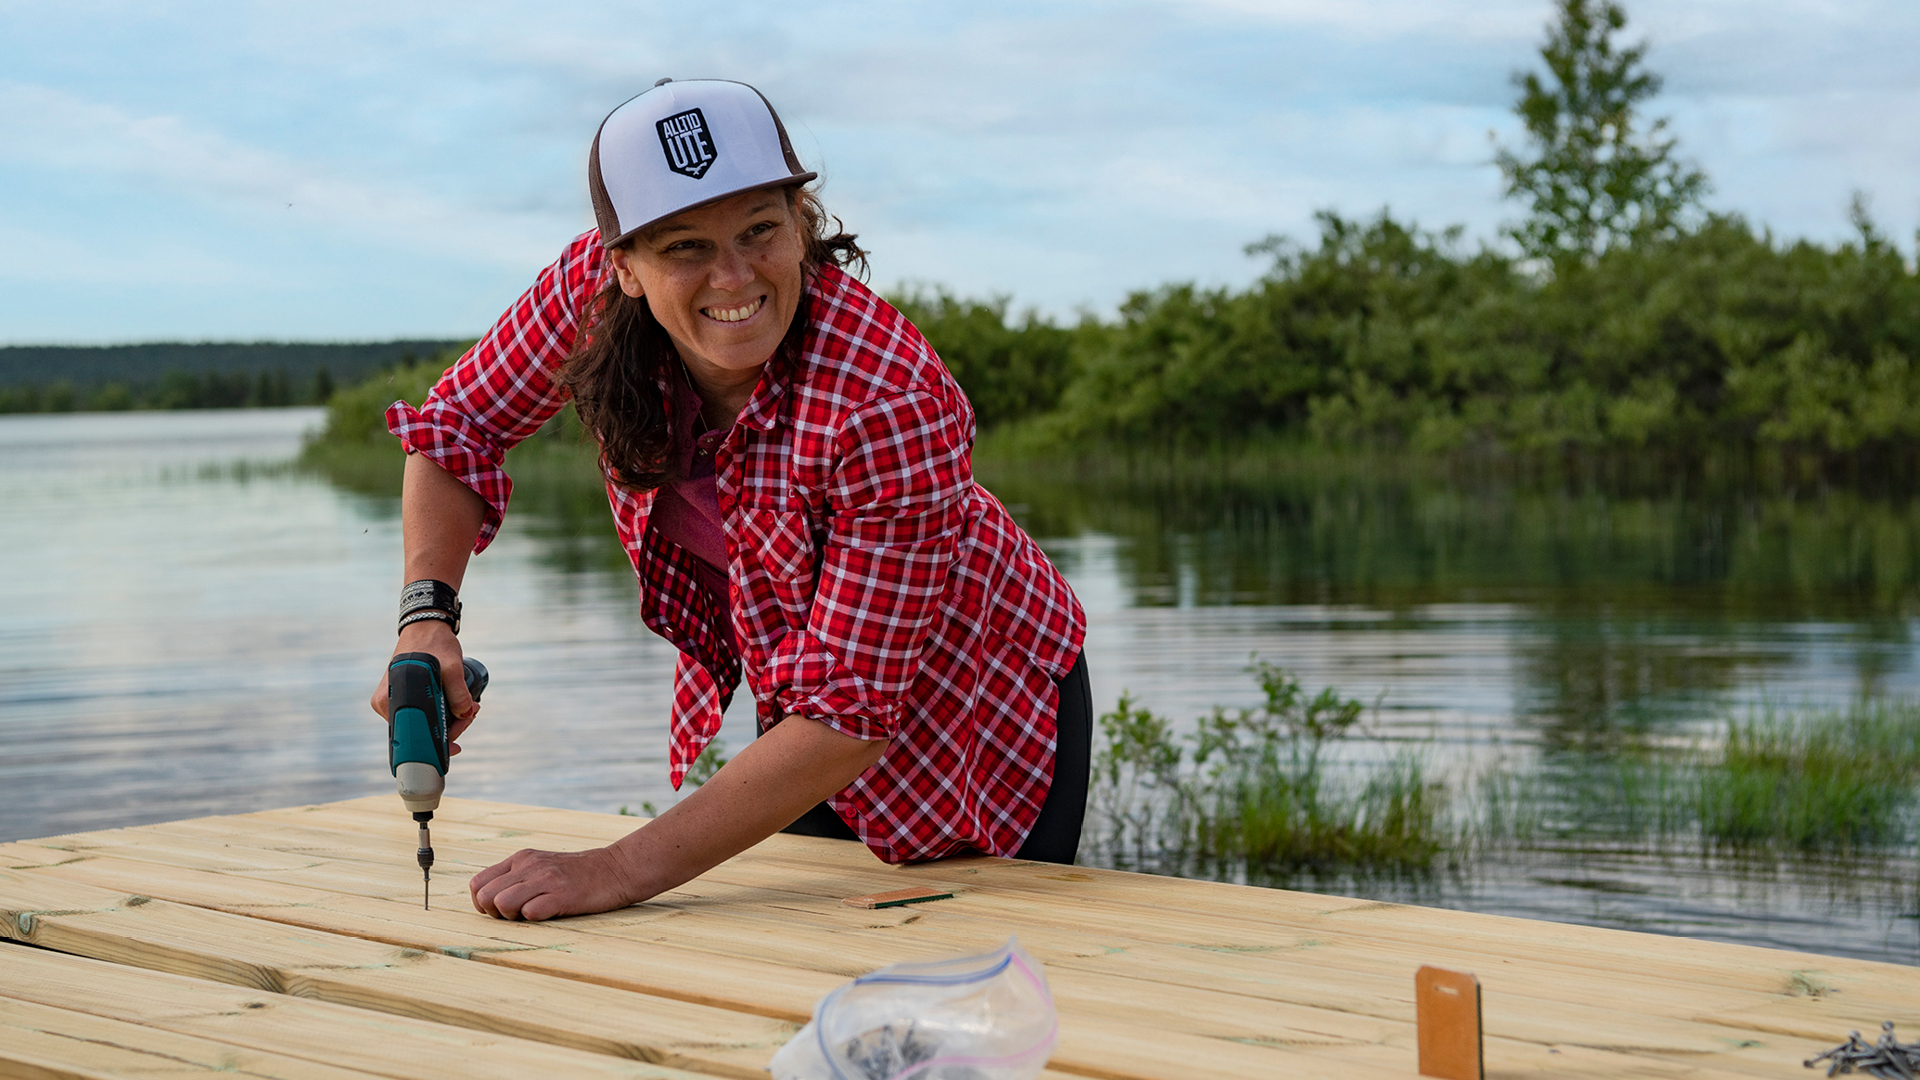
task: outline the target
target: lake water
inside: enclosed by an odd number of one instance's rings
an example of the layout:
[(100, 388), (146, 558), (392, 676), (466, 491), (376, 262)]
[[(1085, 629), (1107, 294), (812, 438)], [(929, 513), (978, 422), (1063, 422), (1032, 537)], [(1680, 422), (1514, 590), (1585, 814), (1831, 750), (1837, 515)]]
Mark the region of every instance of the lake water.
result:
[[(1908, 502), (1827, 492), (1772, 498), (1536, 494), (1423, 485), (1258, 484), (1140, 490), (986, 471), (982, 475), (1054, 555), (1086, 604), (1095, 706), (1107, 710), (1122, 691), (1178, 719), (1259, 699), (1245, 668), (1253, 653), (1380, 706), (1369, 727), (1387, 739), (1419, 741), (1444, 771), (1503, 756), (1600, 753), (1617, 739), (1698, 735), (1750, 703), (1840, 703), (1864, 694), (1920, 696), (1915, 617), (1920, 590), (1920, 517)], [(318, 409), (0, 417), (0, 840), (391, 792), (382, 729), (366, 702), (390, 647), (401, 556), (395, 503), (286, 466)], [(606, 514), (541, 512), (530, 501), (468, 573), (463, 643), (495, 676), (480, 719), (449, 780), (453, 794), (602, 811), (671, 803), (664, 755), (672, 650), (639, 623), (633, 579), (609, 558)], [(1404, 880), (1302, 879), (1292, 883), (1431, 904), (1920, 963), (1914, 862), (1908, 855), (1842, 862), (1721, 860), (1569, 851), (1490, 860), (1467, 872)], [(747, 710), (735, 708), (722, 735), (735, 748), (751, 737)]]

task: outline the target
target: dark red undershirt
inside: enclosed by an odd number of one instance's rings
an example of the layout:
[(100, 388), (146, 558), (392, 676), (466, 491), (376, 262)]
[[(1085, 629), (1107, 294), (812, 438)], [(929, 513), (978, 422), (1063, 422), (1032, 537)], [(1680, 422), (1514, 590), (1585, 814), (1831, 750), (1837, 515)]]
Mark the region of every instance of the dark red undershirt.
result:
[[(710, 430), (695, 434), (702, 404), (694, 390), (682, 384), (676, 396), (672, 455), (682, 480), (671, 481), (657, 490), (650, 516), (650, 527), (694, 556), (699, 583), (712, 594), (721, 610), (730, 610), (724, 518), (718, 503), (713, 451), (724, 441), (726, 431)], [(733, 631), (730, 617), (725, 626), (730, 637)]]

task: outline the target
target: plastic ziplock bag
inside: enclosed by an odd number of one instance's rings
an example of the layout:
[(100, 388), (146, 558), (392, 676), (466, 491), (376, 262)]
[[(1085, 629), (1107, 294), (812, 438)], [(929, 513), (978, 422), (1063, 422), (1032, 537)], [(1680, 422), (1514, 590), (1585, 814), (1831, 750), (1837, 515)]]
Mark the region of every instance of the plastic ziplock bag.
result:
[(1012, 938), (991, 953), (942, 960), (889, 965), (836, 989), (816, 1003), (811, 1021), (776, 1054), (769, 1066), (775, 1080), (1032, 1080), (1046, 1064), (1058, 1037), (1057, 1013), (1040, 966)]

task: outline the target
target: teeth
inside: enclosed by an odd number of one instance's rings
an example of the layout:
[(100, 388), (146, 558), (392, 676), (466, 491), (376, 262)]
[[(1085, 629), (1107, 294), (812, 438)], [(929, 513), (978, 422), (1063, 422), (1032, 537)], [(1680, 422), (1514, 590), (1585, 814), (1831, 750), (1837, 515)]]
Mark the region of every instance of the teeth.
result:
[(709, 317), (721, 322), (736, 322), (745, 320), (755, 314), (764, 304), (766, 298), (762, 297), (746, 305), (735, 308), (702, 308), (702, 312)]

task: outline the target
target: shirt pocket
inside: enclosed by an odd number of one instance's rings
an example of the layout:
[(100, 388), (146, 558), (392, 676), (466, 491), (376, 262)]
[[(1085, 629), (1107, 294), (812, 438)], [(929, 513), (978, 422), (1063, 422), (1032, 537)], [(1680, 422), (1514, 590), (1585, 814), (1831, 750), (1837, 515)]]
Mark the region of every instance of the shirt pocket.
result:
[(819, 551), (807, 513), (802, 511), (742, 508), (738, 516), (740, 528), (740, 557), (746, 577), (763, 576), (781, 607), (804, 622), (804, 614), (811, 606), (818, 575)]

